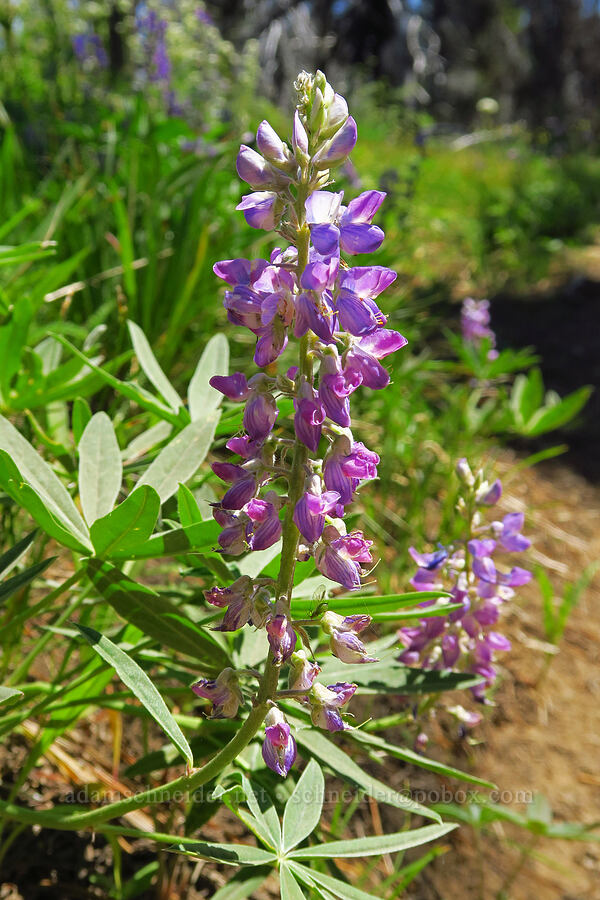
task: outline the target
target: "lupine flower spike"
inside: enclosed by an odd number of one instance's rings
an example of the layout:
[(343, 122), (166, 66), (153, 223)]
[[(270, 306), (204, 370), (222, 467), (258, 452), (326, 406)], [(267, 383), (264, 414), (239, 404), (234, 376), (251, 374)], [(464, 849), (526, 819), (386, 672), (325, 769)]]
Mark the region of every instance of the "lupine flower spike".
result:
[[(339, 712), (355, 692), (355, 685), (344, 682), (326, 687), (315, 682), (320, 670), (297, 646), (303, 629), (294, 623), (290, 600), (295, 560), (312, 560), (320, 573), (348, 590), (357, 590), (372, 566), (371, 541), (359, 531), (348, 531), (342, 519), (363, 484), (377, 477), (378, 455), (353, 437), (350, 398), (362, 386), (378, 391), (388, 386), (391, 376), (382, 361), (407, 343), (403, 336), (387, 327), (380, 296), (393, 284), (397, 273), (381, 265), (349, 266), (352, 256), (378, 250), (385, 235), (375, 220), (386, 194), (371, 189), (346, 202), (343, 193), (327, 189), (335, 168), (346, 164), (357, 140), (357, 127), (344, 98), (334, 92), (320, 71), (313, 76), (303, 72), (296, 81), (298, 100), (288, 145), (265, 120), (257, 129), (256, 146), (242, 145), (237, 160), (237, 173), (251, 187), (237, 207), (252, 228), (277, 231), (285, 243), (262, 260), (230, 259), (215, 263), (214, 272), (226, 284), (224, 304), (229, 322), (255, 336), (254, 363), (262, 370), (248, 377), (240, 372), (212, 377), (210, 384), (232, 402), (244, 404), (242, 433), (231, 437), (226, 445), (235, 457), (214, 462), (213, 471), (227, 486), (213, 513), (221, 528), (219, 547), (228, 557), (267, 548), (283, 537), (282, 568), (278, 580), (242, 577), (229, 587), (205, 591), (206, 601), (226, 611), (218, 630), (233, 631), (246, 626), (266, 629), (270, 666), (290, 665), (288, 696), (308, 706), (314, 724), (333, 732), (347, 727)], [(332, 653), (347, 664), (374, 662), (361, 637), (372, 621), (368, 615), (340, 616), (326, 611), (320, 622)], [(296, 756), (295, 742), (281, 712), (273, 706), (268, 714), (263, 756), (269, 767), (285, 776)], [(219, 676), (215, 683), (199, 682), (196, 691), (213, 700), (215, 711), (226, 715), (235, 703), (217, 692), (231, 679)], [(294, 433), (287, 435), (279, 414), (279, 398), (293, 403)], [(295, 345), (297, 362), (283, 374), (273, 372), (278, 360)]]
[[(514, 596), (514, 589), (528, 583), (532, 577), (529, 571), (518, 566), (499, 566), (493, 558), (496, 552), (508, 553), (521, 552), (530, 547), (530, 541), (520, 533), (525, 521), (522, 513), (510, 513), (487, 524), (482, 519), (483, 508), (493, 506), (500, 498), (503, 489), (499, 480), (489, 484), (480, 472), (475, 476), (466, 460), (462, 458), (457, 465), (457, 473), (464, 490), (457, 509), (465, 517), (466, 539), (462, 545), (442, 547), (430, 553), (419, 553), (412, 547), (409, 551), (418, 568), (410, 584), (417, 590), (445, 590), (452, 594), (452, 603), (460, 603), (461, 607), (445, 616), (423, 619), (417, 626), (400, 628), (398, 635), (404, 649), (399, 660), (426, 668), (455, 668), (482, 676), (482, 682), (471, 689), (474, 698), (483, 703), (488, 702), (487, 693), (497, 677), (493, 659), (496, 653), (511, 649), (510, 641), (500, 632), (495, 630), (503, 605)], [(467, 715), (460, 720), (469, 726), (478, 719)], [(423, 607), (434, 601), (425, 601)]]

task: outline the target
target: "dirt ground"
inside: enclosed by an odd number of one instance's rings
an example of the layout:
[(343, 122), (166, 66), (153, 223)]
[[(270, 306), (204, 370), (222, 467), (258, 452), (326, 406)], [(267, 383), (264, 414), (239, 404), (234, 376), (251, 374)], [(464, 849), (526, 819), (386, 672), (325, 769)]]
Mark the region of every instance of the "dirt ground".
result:
[[(543, 678), (539, 678), (544, 666), (544, 639), (539, 588), (534, 582), (521, 591), (502, 627), (513, 642), (513, 650), (504, 657), (504, 672), (494, 711), (474, 733), (483, 742), (471, 752), (469, 770), (496, 783), (500, 790), (516, 795), (518, 791), (542, 792), (548, 799), (557, 821), (600, 822), (600, 578), (598, 574), (569, 620), (560, 649)], [(531, 855), (523, 859), (522, 847), (530, 841), (529, 833), (498, 823), (479, 839), (470, 828), (460, 827), (452, 841), (452, 851), (437, 859), (426, 869), (411, 893), (415, 900), (493, 900), (517, 865), (522, 866), (505, 896), (512, 900), (600, 900), (600, 843), (540, 839)], [(527, 533), (534, 538), (529, 560), (546, 568), (556, 589), (576, 578), (589, 562), (600, 559), (600, 490), (562, 464), (546, 465), (521, 474), (512, 481), (501, 502), (506, 511), (526, 511)], [(500, 468), (508, 470), (516, 459), (508, 451), (500, 456)], [(464, 755), (453, 760), (464, 768), (468, 761)]]

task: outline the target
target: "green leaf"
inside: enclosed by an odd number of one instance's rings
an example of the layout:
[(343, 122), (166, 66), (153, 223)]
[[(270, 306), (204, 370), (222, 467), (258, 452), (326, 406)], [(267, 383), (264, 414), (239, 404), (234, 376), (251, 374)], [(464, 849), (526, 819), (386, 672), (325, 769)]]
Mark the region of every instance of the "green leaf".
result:
[(261, 574), (266, 567), (281, 553), (282, 541), (278, 541), (273, 545), (264, 550), (258, 550), (247, 554), (238, 564), (238, 568), (241, 574), (254, 578)]
[(82, 635), (99, 655), (103, 659), (113, 667), (121, 680), (134, 694), (157, 723), (180, 751), (190, 766), (193, 766), (193, 757), (187, 741), (158, 691), (144, 671), (134, 660), (105, 636), (91, 628), (75, 623)]
[(209, 384), (210, 378), (215, 375), (227, 375), (229, 370), (229, 348), (227, 340), (224, 334), (220, 333), (215, 335), (209, 340), (199, 361), (188, 388), (188, 399), (189, 409), (192, 421), (202, 420), (208, 412), (217, 408), (223, 399), (223, 395)]
[(491, 789), (497, 788), (493, 783), (464, 772), (460, 770), (424, 756), (409, 749), (391, 744), (376, 736), (359, 729), (355, 729), (347, 732), (347, 736), (358, 743), (379, 749), (398, 759), (444, 776), (456, 778), (462, 781)]
[(279, 875), (280, 881), (280, 894), (281, 900), (305, 900), (305, 896), (293, 875), (289, 867), (283, 862), (280, 867)]
[(538, 436), (561, 427), (573, 419), (586, 404), (592, 392), (591, 388), (584, 386), (560, 400), (554, 405), (539, 410), (532, 416), (527, 425), (526, 432), (529, 436)]
[(13, 595), (23, 587), (29, 583), (49, 566), (57, 557), (55, 556), (44, 560), (21, 572), (9, 579), (0, 583), (0, 602)]
[(14, 460), (18, 460), (18, 469), (22, 479), (34, 490), (50, 513), (85, 546), (89, 548), (88, 530), (69, 494), (52, 469), (39, 455), (27, 440), (21, 436), (14, 426), (4, 417), (0, 415), (0, 450), (4, 451)]
[(0, 686), (0, 705), (1, 705), (17, 697), (23, 697), (24, 693), (21, 691), (14, 688), (8, 687)]
[(148, 484), (154, 488), (163, 502), (176, 493), (179, 485), (192, 477), (206, 457), (212, 443), (220, 412), (214, 410), (202, 420), (189, 424), (173, 439), (167, 444), (148, 468), (137, 485)]
[(97, 556), (105, 558), (120, 554), (123, 558), (129, 558), (129, 552), (146, 544), (154, 529), (160, 510), (160, 498), (154, 489), (146, 484), (137, 488), (115, 509), (93, 523), (90, 530), (91, 539)]
[(260, 874), (254, 875), (249, 871), (243, 870), (239, 872), (214, 894), (212, 900), (245, 900), (251, 896), (254, 892), (260, 888), (267, 876), (269, 870), (264, 871)]
[(423, 844), (443, 836), (456, 828), (456, 824), (451, 823), (423, 827), (417, 829), (378, 836), (365, 837), (357, 839), (324, 843), (309, 847), (293, 850), (289, 855), (293, 859), (306, 858), (346, 858), (378, 855), (403, 851)]
[(352, 885), (313, 869), (308, 870), (306, 867), (295, 862), (290, 861), (289, 866), (292, 872), (301, 880), (310, 887), (315, 883), (325, 888), (330, 891), (341, 900), (380, 900), (374, 895), (370, 894), (352, 886)]
[(98, 412), (89, 420), (79, 443), (79, 486), (80, 498), (84, 516), (90, 526), (97, 520), (107, 515), (112, 510), (120, 490), (122, 481), (122, 464), (120, 450), (111, 420), (105, 412)]
[(171, 850), (185, 855), (207, 859), (234, 866), (247, 865), (262, 865), (274, 862), (276, 858), (275, 854), (254, 846), (242, 844), (226, 844), (203, 842), (199, 842), (192, 844), (184, 844), (174, 845)]
[(119, 570), (108, 563), (92, 558), (86, 564), (87, 573), (97, 590), (122, 618), (139, 628), (143, 633), (156, 640), (159, 644), (188, 655), (202, 662), (202, 671), (218, 672), (228, 665), (227, 654), (211, 635), (192, 623), (183, 620), (179, 609), (163, 596), (131, 580)]
[[(312, 728), (299, 727), (296, 733), (297, 742), (306, 749), (308, 755), (316, 757), (333, 771), (336, 775), (349, 781), (379, 802), (384, 802), (399, 809), (419, 814), (440, 821), (439, 817), (436, 813), (390, 788), (364, 771), (354, 760), (336, 744), (321, 733)], [(300, 725), (304, 724), (295, 719), (295, 724)], [(288, 716), (288, 721), (294, 721), (292, 717)]]
[(179, 519), (183, 528), (203, 522), (202, 515), (197, 502), (192, 492), (183, 484), (179, 484), (177, 495), (177, 502)]
[(33, 542), (37, 534), (36, 529), (27, 535), (11, 548), (5, 552), (0, 557), (0, 578), (6, 576), (18, 562)]
[(162, 397), (175, 412), (183, 406), (183, 402), (171, 384), (158, 362), (142, 329), (130, 319), (127, 324), (134, 349), (141, 367), (147, 377)]
[(283, 819), (283, 850), (286, 854), (291, 848), (296, 846), (313, 832), (320, 821), (324, 797), (325, 783), (322, 770), (314, 758), (309, 761), (285, 807)]
[(67, 547), (85, 555), (89, 554), (92, 548), (86, 537), (85, 543), (48, 510), (41, 498), (24, 480), (9, 454), (0, 449), (0, 484), (13, 500), (21, 507), (29, 512), (32, 517), (37, 523), (48, 535)]
[[(257, 797), (254, 787), (245, 776), (242, 776), (242, 786), (246, 797), (246, 801), (257, 826), (257, 831), (262, 841), (276, 851), (281, 847), (281, 830), (277, 813), (270, 797), (260, 788)], [(259, 802), (259, 796), (262, 802)]]
[[(452, 597), (444, 591), (424, 591), (399, 594), (377, 596), (371, 595), (357, 595), (331, 598), (327, 602), (329, 609), (341, 615), (346, 615), (365, 612), (375, 618), (376, 615), (388, 612), (393, 612), (406, 607), (418, 607), (418, 604), (427, 600)], [(298, 598), (292, 600), (292, 608), (295, 616), (299, 618), (307, 618), (316, 606), (315, 601)], [(293, 597), (298, 596), (295, 590)]]
[(127, 559), (145, 559), (179, 555), (184, 553), (202, 551), (208, 552), (216, 543), (220, 529), (215, 520), (210, 521), (204, 521), (186, 528), (174, 529), (154, 535), (144, 542), (140, 542), (134, 546), (128, 546), (126, 550), (118, 548), (111, 553), (111, 558), (116, 560)]
[(92, 416), (91, 409), (88, 402), (82, 397), (76, 397), (73, 403), (72, 414), (72, 427), (75, 444), (78, 445), (80, 441), (84, 431)]

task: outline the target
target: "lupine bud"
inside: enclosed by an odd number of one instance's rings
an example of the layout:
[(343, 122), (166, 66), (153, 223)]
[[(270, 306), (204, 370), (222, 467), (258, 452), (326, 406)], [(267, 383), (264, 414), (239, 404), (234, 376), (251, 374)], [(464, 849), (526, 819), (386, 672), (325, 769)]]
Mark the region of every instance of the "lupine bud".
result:
[(290, 151), (287, 145), (277, 134), (270, 124), (265, 120), (262, 121), (257, 130), (256, 139), (257, 145), (261, 153), (269, 162), (279, 167), (284, 167), (289, 168), (293, 161)]
[(335, 165), (339, 164), (347, 158), (355, 147), (357, 140), (357, 128), (356, 123), (353, 117), (349, 116), (344, 124), (330, 140), (319, 149), (312, 159), (313, 165), (316, 169), (328, 169)]
[(262, 747), (262, 755), (265, 762), (275, 773), (283, 777), (287, 775), (295, 760), (297, 753), (296, 742), (291, 734), (291, 730), (282, 713), (277, 707), (273, 707), (267, 713), (265, 720), (265, 737)]
[(265, 230), (273, 230), (277, 225), (283, 211), (283, 205), (277, 193), (270, 191), (258, 191), (249, 195), (245, 195), (240, 203), (236, 206), (236, 210), (242, 211), (247, 222), (253, 228)]
[(335, 93), (332, 100), (327, 106), (326, 122), (324, 126), (321, 130), (321, 138), (326, 139), (331, 137), (338, 131), (348, 118), (348, 106), (346, 100), (340, 95)]
[(292, 136), (292, 146), (296, 159), (301, 166), (305, 166), (309, 161), (309, 142), (307, 133), (301, 120), (298, 111), (295, 111)]
[(475, 483), (475, 480), (471, 469), (465, 457), (458, 460), (456, 467), (456, 472), (460, 480), (469, 487), (473, 487)]
[(288, 618), (283, 614), (279, 613), (271, 618), (266, 625), (268, 639), (273, 655), (274, 662), (279, 665), (285, 662), (291, 657), (296, 645), (296, 634)]
[(241, 145), (236, 164), (238, 175), (256, 191), (264, 190), (269, 191), (281, 189), (291, 179), (276, 170), (256, 151), (245, 145)]
[(347, 664), (375, 662), (377, 659), (368, 655), (367, 649), (363, 643), (356, 635), (362, 631), (371, 623), (371, 616), (361, 615), (343, 617), (331, 611), (327, 611), (324, 615), (321, 622), (324, 632), (330, 635), (330, 648), (334, 655)]

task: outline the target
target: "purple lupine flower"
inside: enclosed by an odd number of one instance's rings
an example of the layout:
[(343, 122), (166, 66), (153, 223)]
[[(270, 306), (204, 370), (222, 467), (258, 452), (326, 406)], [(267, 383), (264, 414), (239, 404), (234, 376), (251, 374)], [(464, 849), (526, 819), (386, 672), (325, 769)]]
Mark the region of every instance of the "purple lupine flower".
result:
[(293, 519), (298, 529), (307, 542), (311, 544), (315, 542), (321, 537), (325, 524), (325, 516), (334, 510), (340, 498), (339, 492), (327, 491), (323, 493), (312, 493), (306, 490), (295, 507)]
[(447, 615), (421, 620), (418, 625), (400, 629), (398, 636), (403, 649), (399, 659), (408, 665), (420, 665), (426, 668), (460, 668), (482, 677), (484, 681), (470, 690), (477, 701), (486, 702), (486, 692), (495, 680), (494, 653), (510, 649), (510, 641), (499, 632), (492, 629), (498, 621), (501, 605), (514, 595), (514, 588), (526, 584), (531, 578), (531, 572), (514, 565), (507, 573), (498, 569), (492, 556), (500, 549), (515, 553), (524, 550), (531, 544), (521, 533), (524, 522), (523, 514), (510, 513), (501, 520), (482, 525), (481, 513), (474, 505), (491, 505), (499, 499), (502, 489), (499, 480), (490, 487), (480, 471), (475, 477), (466, 460), (462, 458), (457, 465), (457, 473), (466, 490), (468, 499), (461, 498), (458, 509), (469, 510), (468, 532), (470, 536), (465, 548), (454, 550), (441, 547), (432, 553), (420, 553), (410, 547), (411, 556), (419, 567), (410, 584), (420, 590), (449, 590), (453, 601), (461, 606)]
[(229, 399), (233, 401), (240, 402), (245, 400), (250, 396), (251, 390), (248, 384), (246, 377), (243, 373), (236, 373), (229, 376), (214, 375), (210, 378), (209, 384)]
[[(266, 500), (254, 499), (247, 504), (245, 511), (250, 520), (246, 533), (248, 547), (252, 550), (263, 550), (273, 545), (281, 537), (282, 527), (278, 512), (278, 508), (275, 503)], [(276, 496), (271, 492), (267, 495), (274, 500)]]
[(243, 423), (246, 430), (251, 439), (256, 440), (263, 440), (272, 430), (279, 411), (274, 397), (269, 393), (261, 392), (257, 390), (252, 392), (247, 402), (244, 412)]
[(316, 191), (306, 200), (306, 219), (311, 228), (311, 239), (316, 250), (323, 256), (338, 255), (340, 247), (345, 252), (351, 255), (375, 251), (381, 244), (385, 235), (380, 228), (370, 223), (386, 195), (379, 191), (367, 191), (362, 193), (346, 207), (342, 207), (343, 192), (335, 193), (324, 191)]
[(277, 193), (270, 191), (257, 191), (244, 196), (235, 210), (242, 211), (248, 225), (256, 229), (271, 231), (276, 227), (283, 211), (283, 207)]
[(496, 522), (492, 523), (492, 529), (497, 533), (499, 542), (506, 550), (514, 552), (520, 552), (526, 550), (531, 546), (531, 542), (520, 533), (524, 525), (524, 513), (510, 513), (505, 515), (502, 522)]
[(248, 471), (241, 466), (222, 462), (214, 462), (211, 467), (214, 473), (223, 480), (232, 483), (232, 487), (228, 490), (222, 499), (221, 506), (225, 509), (240, 510), (255, 496), (260, 484), (260, 480), (255, 473)]
[(396, 279), (396, 273), (392, 270), (379, 266), (356, 267), (345, 272), (340, 278), (340, 289), (336, 303), (341, 328), (358, 337), (362, 337), (382, 328), (387, 320), (374, 300)]
[(495, 349), (496, 336), (490, 326), (489, 300), (476, 301), (472, 298), (466, 298), (463, 302), (461, 313), (461, 326), (463, 338), (466, 342), (478, 347), (483, 339), (490, 340), (491, 348), (488, 353), (488, 359), (492, 360), (498, 358), (498, 353)]
[(213, 269), (216, 275), (233, 287), (240, 285), (244, 285), (249, 287), (253, 287), (255, 283), (268, 265), (267, 261), (262, 259), (250, 261), (243, 258), (238, 258), (234, 259), (221, 261), (214, 264)]
[(325, 412), (322, 402), (311, 386), (306, 381), (302, 381), (297, 393), (295, 404), (296, 411), (294, 418), (294, 424), (297, 437), (314, 453), (317, 452), (322, 430), (322, 425), (325, 418)]
[(348, 703), (357, 689), (357, 685), (344, 682), (339, 682), (326, 688), (318, 682), (314, 684), (308, 698), (311, 708), (311, 721), (317, 727), (333, 732), (344, 730), (349, 727), (344, 721), (340, 713), (340, 708)]
[(296, 643), (296, 634), (290, 621), (285, 614), (277, 613), (266, 624), (266, 629), (269, 643), (273, 656), (274, 662), (279, 665), (288, 661), (295, 649)]
[(262, 747), (262, 755), (265, 762), (275, 773), (283, 777), (287, 775), (296, 758), (297, 752), (296, 743), (289, 726), (281, 712), (277, 707), (273, 707), (267, 713), (265, 720), (265, 737)]
[(202, 679), (191, 686), (192, 691), (199, 697), (210, 700), (212, 704), (211, 718), (231, 718), (236, 716), (243, 699), (235, 670), (226, 667), (214, 680)]
[(407, 344), (407, 340), (400, 333), (385, 329), (379, 329), (364, 336), (350, 348), (344, 359), (344, 375), (347, 380), (351, 378), (354, 384), (359, 378), (361, 384), (372, 389), (383, 389), (390, 383), (390, 377), (388, 372), (378, 361)]
[(321, 667), (315, 662), (308, 660), (306, 653), (302, 648), (292, 654), (290, 661), (290, 665), (288, 685), (289, 690), (296, 691), (309, 690), (312, 686), (321, 671)]
[(377, 662), (377, 658), (368, 655), (367, 649), (362, 641), (358, 638), (358, 634), (367, 628), (371, 622), (371, 617), (367, 615), (356, 615), (344, 617), (328, 610), (323, 616), (321, 622), (324, 632), (330, 636), (330, 648), (333, 654), (343, 662), (347, 664)]
[(294, 115), (292, 137), (292, 147), (295, 156), (300, 165), (305, 165), (309, 160), (309, 139), (305, 128), (301, 121), (298, 111), (296, 110)]
[(329, 418), (334, 422), (346, 428), (351, 425), (350, 408), (349, 398), (355, 387), (344, 375), (341, 365), (341, 361), (336, 350), (324, 355), (321, 365), (319, 387), (319, 398)]
[(341, 436), (333, 445), (325, 460), (323, 471), (324, 480), (327, 490), (339, 492), (340, 498), (340, 505), (345, 506), (351, 501), (354, 493), (362, 481), (371, 480), (377, 477), (377, 466), (380, 460), (378, 455), (364, 446), (363, 442), (354, 442), (350, 447), (350, 440), (345, 436)]

